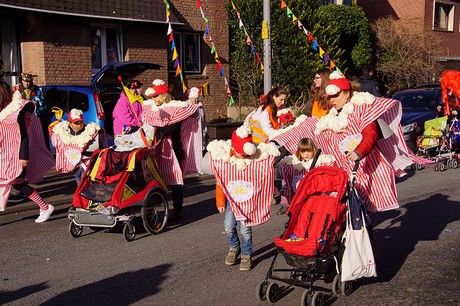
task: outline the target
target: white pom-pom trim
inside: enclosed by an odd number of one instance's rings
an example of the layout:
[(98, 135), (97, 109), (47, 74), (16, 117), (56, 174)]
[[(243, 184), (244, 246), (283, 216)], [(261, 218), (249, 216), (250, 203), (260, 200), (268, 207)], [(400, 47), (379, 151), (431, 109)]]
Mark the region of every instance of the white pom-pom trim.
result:
[(155, 90), (152, 88), (150, 87), (146, 89), (144, 93), (145, 96), (153, 96), (155, 94)]
[(277, 117), (279, 117), (283, 114), (287, 114), (287, 113), (291, 112), (289, 108), (283, 108), (285, 109), (278, 110), (277, 113)]
[(249, 136), (250, 135), (252, 131), (250, 127), (244, 125), (237, 128), (236, 133), (237, 136), (241, 138), (245, 138)]
[(329, 79), (337, 79), (344, 78), (343, 74), (342, 73), (338, 71), (335, 71), (331, 73), (329, 77)]
[(159, 79), (156, 79), (151, 83), (155, 86), (166, 84), (163, 80)]
[(249, 142), (248, 142), (243, 145), (243, 150), (247, 155), (252, 156), (254, 153), (255, 155), (256, 149), (255, 145)]
[(331, 84), (327, 86), (325, 91), (326, 91), (327, 96), (328, 95), (335, 95), (341, 91), (339, 87), (335, 85)]
[(70, 113), (70, 116), (72, 120), (76, 119), (77, 118), (81, 118), (81, 117), (83, 113), (81, 110), (77, 109), (72, 109)]

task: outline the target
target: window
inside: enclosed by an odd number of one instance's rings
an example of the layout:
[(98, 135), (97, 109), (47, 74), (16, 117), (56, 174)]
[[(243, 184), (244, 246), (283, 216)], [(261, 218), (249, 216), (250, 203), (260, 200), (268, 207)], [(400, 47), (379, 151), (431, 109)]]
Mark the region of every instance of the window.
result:
[(434, 1), (433, 28), (434, 30), (447, 31), (453, 31), (454, 19), (454, 5), (438, 2)]
[(122, 61), (123, 57), (122, 52), (122, 48), (121, 29), (117, 26), (100, 26), (99, 25), (91, 27), (91, 40), (92, 62), (92, 73), (97, 73), (104, 65), (112, 63)]
[[(176, 49), (178, 53), (181, 66), (184, 73), (188, 73), (197, 74), (202, 72), (201, 63), (201, 34), (192, 32), (174, 32), (174, 38)], [(175, 71), (174, 63), (172, 63), (172, 53), (170, 49), (169, 56), (169, 71)]]

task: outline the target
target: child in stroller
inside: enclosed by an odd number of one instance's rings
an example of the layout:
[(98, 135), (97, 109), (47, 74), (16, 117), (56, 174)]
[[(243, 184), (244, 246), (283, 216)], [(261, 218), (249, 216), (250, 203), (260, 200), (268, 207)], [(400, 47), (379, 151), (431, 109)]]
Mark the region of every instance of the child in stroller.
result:
[[(459, 142), (458, 139), (458, 130), (459, 126), (456, 118), (451, 120), (446, 116), (428, 120), (424, 124), (424, 131), (422, 136), (417, 139), (417, 149), (416, 154), (432, 160), (438, 163), (434, 167), (435, 171), (443, 171), (449, 168), (458, 168), (458, 160), (455, 152)], [(420, 164), (413, 164), (412, 169), (420, 170), (424, 167)]]

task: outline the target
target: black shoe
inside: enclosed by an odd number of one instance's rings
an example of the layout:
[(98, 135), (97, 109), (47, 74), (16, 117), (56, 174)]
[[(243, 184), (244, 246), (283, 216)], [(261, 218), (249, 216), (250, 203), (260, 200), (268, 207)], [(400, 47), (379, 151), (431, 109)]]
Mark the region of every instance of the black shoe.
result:
[(169, 216), (168, 221), (174, 222), (176, 221), (180, 221), (182, 218), (180, 210), (179, 212), (174, 210), (170, 217)]
[(7, 203), (12, 204), (19, 203), (25, 200), (24, 199), (22, 196), (10, 194), (8, 199)]

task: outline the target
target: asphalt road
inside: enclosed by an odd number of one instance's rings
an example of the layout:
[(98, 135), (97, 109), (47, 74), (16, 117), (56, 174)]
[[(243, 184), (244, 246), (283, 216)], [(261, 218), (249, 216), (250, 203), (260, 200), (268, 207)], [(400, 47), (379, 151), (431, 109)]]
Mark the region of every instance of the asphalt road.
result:
[[(125, 242), (120, 227), (108, 232), (94, 232), (87, 227), (78, 239), (71, 238), (68, 231), (67, 205), (59, 206), (49, 221), (42, 224), (35, 224), (36, 210), (0, 216), (0, 305), (268, 305), (268, 302), (259, 302), (256, 296), (256, 287), (264, 278), (274, 254), (273, 237), (282, 234), (287, 217), (273, 214), (270, 222), (254, 227), (254, 269), (248, 272), (239, 272), (238, 266), (228, 267), (223, 262), (228, 249), (223, 231), (223, 216), (218, 214), (214, 206), (214, 180), (192, 181), (187, 187), (183, 222), (170, 225), (165, 232), (155, 236), (140, 232), (134, 242)], [(374, 214), (372, 218), (377, 238), (376, 255), (379, 277), (357, 281), (355, 291), (348, 297), (331, 295), (331, 284), (318, 283), (327, 295), (328, 303), (334, 305), (460, 305), (460, 194), (458, 190), (459, 168), (440, 173), (428, 168), (411, 173), (397, 182), (401, 209)], [(281, 299), (274, 305), (300, 305), (303, 289), (280, 284), (282, 290)], [(273, 205), (272, 213), (279, 208)]]

